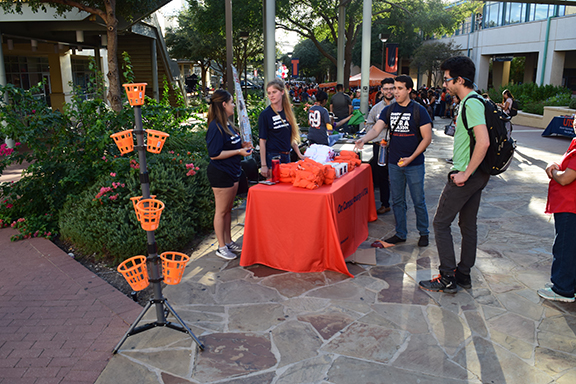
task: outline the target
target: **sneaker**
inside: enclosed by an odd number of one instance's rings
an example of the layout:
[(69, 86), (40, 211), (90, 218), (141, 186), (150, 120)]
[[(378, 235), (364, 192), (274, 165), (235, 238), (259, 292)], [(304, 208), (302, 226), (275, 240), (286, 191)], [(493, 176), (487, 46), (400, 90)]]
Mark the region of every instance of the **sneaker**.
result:
[(451, 158), (447, 159), (445, 159), (446, 162), (450, 164), (453, 164), (453, 159)]
[(431, 280), (420, 281), (419, 284), (420, 288), (430, 291), (449, 293), (457, 293), (457, 289), (456, 278), (453, 276), (445, 276), (440, 274)]
[(390, 244), (396, 244), (401, 242), (405, 242), (407, 240), (405, 239), (400, 238), (396, 235), (395, 235), (383, 241)]
[(377, 214), (384, 214), (392, 210), (391, 209), (390, 207), (381, 206), (378, 210), (377, 208)]
[[(551, 282), (546, 282), (548, 283), (545, 283), (544, 287), (547, 288), (551, 288), (555, 285)], [(576, 292), (575, 294), (575, 299), (576, 297)]]
[(227, 244), (226, 245), (229, 250), (235, 253), (241, 253), (242, 249), (240, 245), (239, 245), (233, 241), (231, 243)]
[(429, 236), (427, 235), (422, 235), (419, 240), (418, 242), (418, 246), (423, 247), (425, 247), (429, 245)]
[(543, 298), (548, 300), (555, 301), (566, 302), (571, 303), (576, 301), (575, 297), (567, 297), (560, 295), (553, 291), (551, 287), (545, 287), (545, 288), (537, 290), (538, 295)]
[(465, 289), (470, 289), (472, 288), (471, 279), (470, 275), (465, 275), (467, 274), (462, 273), (457, 269), (456, 268), (455, 274), (456, 282), (458, 286), (460, 286)]
[(237, 257), (233, 252), (229, 250), (227, 246), (223, 246), (225, 247), (218, 248), (215, 255), (226, 260), (232, 260), (236, 258)]

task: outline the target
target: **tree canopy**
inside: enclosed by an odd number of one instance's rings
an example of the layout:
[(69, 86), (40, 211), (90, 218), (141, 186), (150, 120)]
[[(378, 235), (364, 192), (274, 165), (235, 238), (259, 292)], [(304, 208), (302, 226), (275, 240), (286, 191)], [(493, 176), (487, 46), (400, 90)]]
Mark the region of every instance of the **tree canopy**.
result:
[[(341, 4), (346, 6), (345, 49), (344, 55), (346, 63), (354, 62), (358, 65), (359, 57), (354, 60), (353, 49), (360, 40), (362, 25), (362, 9), (363, 1), (359, 0), (278, 0), (277, 5), (277, 26), (288, 31), (293, 31), (312, 41), (322, 55), (336, 65), (336, 55), (324, 49), (321, 42), (328, 40), (337, 46), (338, 36), (338, 8)], [(372, 19), (373, 31), (379, 31), (388, 30), (391, 34), (390, 42), (400, 43), (400, 56), (409, 56), (422, 41), (422, 37), (437, 33), (441, 34), (451, 32), (461, 23), (469, 12), (470, 5), (454, 6), (448, 9), (441, 0), (374, 0), (372, 6)], [(374, 55), (373, 62), (381, 62), (381, 43), (374, 37), (372, 38)], [(351, 67), (345, 65), (344, 79), (347, 85)]]
[(457, 46), (453, 42), (445, 43), (436, 41), (423, 44), (415, 51), (412, 62), (413, 65), (420, 67), (420, 69), (428, 73), (428, 79), (427, 86), (438, 83), (441, 76), (437, 79), (436, 78), (440, 70), (440, 66), (444, 60), (457, 55), (461, 53), (461, 46)]
[[(221, 0), (204, 1), (200, 0), (188, 0), (189, 7), (178, 15), (178, 27), (167, 32), (166, 41), (172, 57), (196, 62), (202, 67), (207, 67), (213, 64), (226, 76), (226, 48), (225, 1)], [(255, 60), (262, 56), (263, 50), (262, 41), (263, 37), (262, 8), (262, 2), (251, 0), (250, 1), (234, 2), (232, 8), (234, 60), (236, 67), (240, 72), (249, 59)], [(242, 40), (241, 33), (248, 33), (247, 40)]]

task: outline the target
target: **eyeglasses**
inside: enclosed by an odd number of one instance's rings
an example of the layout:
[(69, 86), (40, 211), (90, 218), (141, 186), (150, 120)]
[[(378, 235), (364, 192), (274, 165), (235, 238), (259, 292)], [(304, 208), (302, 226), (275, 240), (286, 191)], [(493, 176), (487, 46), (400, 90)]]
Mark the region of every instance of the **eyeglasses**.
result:
[(393, 92), (395, 88), (391, 87), (393, 88), (383, 88), (383, 91), (386, 92)]
[(443, 78), (443, 82), (446, 83), (447, 83), (451, 81), (457, 79), (455, 78), (450, 78), (446, 79), (448, 78)]

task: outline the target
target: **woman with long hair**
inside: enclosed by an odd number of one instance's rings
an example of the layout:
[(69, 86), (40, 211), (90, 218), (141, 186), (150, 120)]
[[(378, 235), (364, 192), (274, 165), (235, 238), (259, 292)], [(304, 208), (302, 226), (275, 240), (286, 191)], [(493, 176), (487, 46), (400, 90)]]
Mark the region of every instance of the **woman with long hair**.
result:
[(502, 94), (503, 98), (502, 104), (500, 104), (504, 112), (509, 115), (512, 109), (512, 105), (514, 100), (514, 98), (510, 91), (507, 89), (505, 90), (504, 90)]
[(269, 82), (266, 87), (267, 95), (271, 104), (260, 114), (258, 122), (259, 130), (259, 140), (261, 160), (261, 173), (264, 177), (268, 177), (270, 173), (271, 163), (273, 157), (280, 157), (281, 164), (290, 162), (290, 150), (293, 149), (300, 159), (305, 159), (298, 147), (300, 140), (300, 133), (284, 82), (280, 79), (274, 79)]
[(241, 247), (231, 239), (231, 212), (236, 194), (241, 173), (241, 164), (242, 156), (248, 156), (251, 150), (250, 146), (243, 146), (238, 128), (233, 125), (228, 119), (234, 114), (234, 104), (231, 94), (224, 90), (220, 89), (212, 94), (208, 114), (208, 127), (206, 139), (210, 162), (207, 168), (207, 176), (213, 191), (215, 199), (214, 228), (219, 245), (216, 255), (229, 261), (237, 257), (235, 253), (241, 252)]

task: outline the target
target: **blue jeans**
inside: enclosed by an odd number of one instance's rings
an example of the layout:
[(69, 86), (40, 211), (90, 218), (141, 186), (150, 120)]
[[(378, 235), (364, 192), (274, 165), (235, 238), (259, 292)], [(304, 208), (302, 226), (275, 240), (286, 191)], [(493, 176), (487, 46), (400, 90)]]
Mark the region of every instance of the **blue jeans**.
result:
[(328, 144), (330, 147), (334, 145), (338, 140), (343, 137), (343, 134), (339, 133), (340, 134), (333, 134), (328, 136), (328, 140), (329, 144)]
[(573, 297), (576, 289), (576, 243), (574, 240), (574, 230), (576, 227), (576, 213), (554, 213), (555, 229), (556, 234), (552, 251), (553, 255), (553, 259), (551, 271), (551, 281), (553, 284), (552, 290), (558, 294), (567, 297)]
[(266, 163), (268, 168), (271, 169), (272, 167), (272, 158), (275, 157), (279, 156), (280, 158), (280, 163), (289, 163), (290, 161), (290, 154), (274, 152), (267, 152), (266, 155)]
[(416, 226), (421, 236), (430, 234), (428, 229), (429, 221), (425, 200), (424, 187), (424, 181), (425, 169), (424, 164), (411, 166), (401, 167), (395, 164), (389, 164), (388, 167), (392, 205), (393, 210), (396, 223), (396, 235), (405, 240), (407, 236), (407, 224), (406, 215), (407, 211), (406, 196), (406, 186), (408, 186), (414, 206), (416, 217)]

